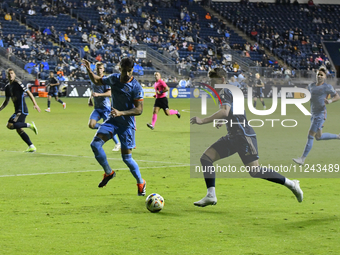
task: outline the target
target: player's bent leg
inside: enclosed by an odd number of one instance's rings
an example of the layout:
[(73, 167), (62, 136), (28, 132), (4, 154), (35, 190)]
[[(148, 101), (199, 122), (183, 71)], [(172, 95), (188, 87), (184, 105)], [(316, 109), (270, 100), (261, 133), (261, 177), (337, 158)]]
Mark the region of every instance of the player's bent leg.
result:
[(326, 133), (322, 133), (322, 129), (319, 129), (315, 136), (315, 138), (317, 141), (326, 140), (339, 139), (339, 135), (337, 134)]
[(109, 165), (107, 159), (105, 152), (102, 147), (103, 145), (107, 140), (108, 139), (104, 136), (106, 135), (98, 134), (98, 135), (94, 137), (92, 142), (91, 143), (91, 147), (97, 161), (102, 167), (105, 172), (103, 180), (99, 183), (98, 187), (104, 187), (110, 179), (112, 179), (116, 175)]
[(95, 121), (97, 120), (91, 119), (90, 119), (88, 124), (89, 128), (94, 129), (99, 129), (100, 125), (100, 124)]

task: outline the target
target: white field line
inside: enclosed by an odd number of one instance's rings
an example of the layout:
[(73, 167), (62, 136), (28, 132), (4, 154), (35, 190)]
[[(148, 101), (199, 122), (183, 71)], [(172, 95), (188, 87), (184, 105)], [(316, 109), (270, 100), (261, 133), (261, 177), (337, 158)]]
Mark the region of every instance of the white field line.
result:
[[(81, 170), (83, 171), (78, 171), (60, 172), (41, 173), (17, 174), (9, 175), (0, 175), (0, 178), (7, 177), (11, 177), (28, 176), (47, 175), (61, 174), (78, 173), (95, 172), (99, 172), (99, 171), (103, 172), (103, 170)], [(138, 169), (143, 169), (160, 168), (172, 168), (181, 167), (190, 166), (190, 164), (185, 164), (187, 165), (175, 165), (152, 167), (141, 167)], [(116, 168), (113, 170), (120, 170), (120, 171), (124, 170), (128, 170), (130, 169), (124, 168), (120, 168), (116, 169)]]
[[(85, 158), (89, 158), (94, 159), (94, 156), (89, 156), (73, 155), (61, 154), (57, 154), (43, 153), (35, 152), (34, 154), (44, 155), (51, 156), (59, 156), (68, 157)], [(186, 163), (167, 162), (159, 161), (142, 160), (134, 159), (135, 161), (144, 162), (153, 163), (170, 164), (175, 164), (182, 165)], [(24, 153), (21, 151), (14, 151), (2, 150), (2, 152), (22, 153)], [(116, 160), (120, 161), (122, 160), (121, 157), (117, 158), (111, 158), (107, 157), (108, 160)]]

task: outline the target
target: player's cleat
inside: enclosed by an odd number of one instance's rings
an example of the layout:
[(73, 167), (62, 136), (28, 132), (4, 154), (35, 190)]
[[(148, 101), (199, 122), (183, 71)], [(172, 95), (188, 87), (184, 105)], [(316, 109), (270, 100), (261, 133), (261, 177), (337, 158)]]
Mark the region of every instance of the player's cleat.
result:
[(143, 178), (143, 183), (141, 184), (137, 183), (138, 192), (138, 196), (145, 196), (146, 192), (146, 182)]
[(66, 109), (66, 103), (64, 101), (63, 105), (63, 109)]
[(300, 156), (300, 158), (293, 158), (293, 161), (298, 164), (300, 165), (304, 165), (304, 158), (303, 160)]
[(31, 145), (31, 146), (27, 148), (24, 152), (32, 153), (36, 152), (36, 147), (33, 145)]
[(195, 206), (204, 207), (208, 205), (215, 205), (217, 204), (217, 200), (216, 196), (214, 197), (210, 195), (205, 196), (203, 199), (199, 200), (201, 201), (194, 202), (194, 204)]
[(338, 134), (337, 137), (337, 139), (340, 139), (340, 134)]
[(294, 194), (296, 197), (299, 203), (300, 201), (300, 204), (303, 200), (303, 192), (300, 187), (299, 182), (298, 180), (292, 180), (295, 184), (293, 188), (291, 190)]
[(147, 123), (147, 126), (152, 130), (154, 130), (154, 128), (152, 124)]
[(181, 116), (180, 112), (177, 110), (176, 109), (177, 113), (178, 114), (176, 114), (179, 119)]
[(50, 112), (50, 108), (48, 108), (44, 110), (47, 112)]
[(113, 147), (112, 151), (119, 151), (121, 148), (121, 144), (119, 143), (120, 144), (116, 144), (114, 148)]
[(263, 109), (266, 110), (266, 106), (263, 106)]
[(38, 134), (38, 130), (34, 122), (32, 121), (30, 129), (33, 130), (36, 135)]
[(106, 185), (110, 180), (116, 176), (116, 174), (113, 170), (112, 173), (108, 175), (106, 173), (102, 176), (104, 176), (102, 180), (99, 184), (98, 187), (102, 188), (102, 187), (106, 186)]

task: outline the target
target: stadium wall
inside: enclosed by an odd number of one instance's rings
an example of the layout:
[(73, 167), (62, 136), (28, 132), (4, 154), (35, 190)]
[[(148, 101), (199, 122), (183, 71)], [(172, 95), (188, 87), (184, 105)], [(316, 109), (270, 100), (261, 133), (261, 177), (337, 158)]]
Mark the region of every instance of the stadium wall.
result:
[[(340, 1), (338, 0), (313, 0), (314, 4), (335, 4), (339, 5), (340, 3)], [(219, 0), (215, 1), (212, 2), (238, 2), (240, 1), (232, 0)], [(261, 2), (274, 3), (277, 1), (275, 0), (261, 0)], [(308, 0), (298, 0), (299, 4), (307, 4)], [(257, 0), (249, 0), (249, 2), (260, 2)], [(295, 2), (293, 1), (295, 0), (291, 0), (291, 3)]]

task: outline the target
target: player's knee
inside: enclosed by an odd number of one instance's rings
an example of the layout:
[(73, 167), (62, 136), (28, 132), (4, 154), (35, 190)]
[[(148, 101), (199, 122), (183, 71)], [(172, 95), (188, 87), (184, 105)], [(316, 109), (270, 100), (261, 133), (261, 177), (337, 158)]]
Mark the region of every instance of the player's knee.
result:
[(95, 125), (95, 123), (89, 122), (89, 124), (88, 125), (90, 129), (94, 129)]
[(205, 165), (204, 162), (214, 163), (213, 162), (213, 161), (210, 157), (205, 154), (203, 154), (200, 159), (201, 164), (204, 165)]
[(100, 148), (101, 148), (104, 143), (104, 141), (102, 139), (97, 136), (95, 136), (90, 145), (92, 150), (94, 153), (98, 152)]
[[(308, 136), (308, 140), (313, 140), (314, 138), (314, 136), (309, 134)], [(316, 140), (319, 140), (320, 138), (321, 137), (317, 135), (315, 136)]]
[(317, 134), (316, 133), (315, 138), (317, 141), (321, 140), (320, 137), (321, 139), (321, 135)]
[(14, 123), (8, 123), (7, 126), (8, 129), (14, 129), (13, 124)]

